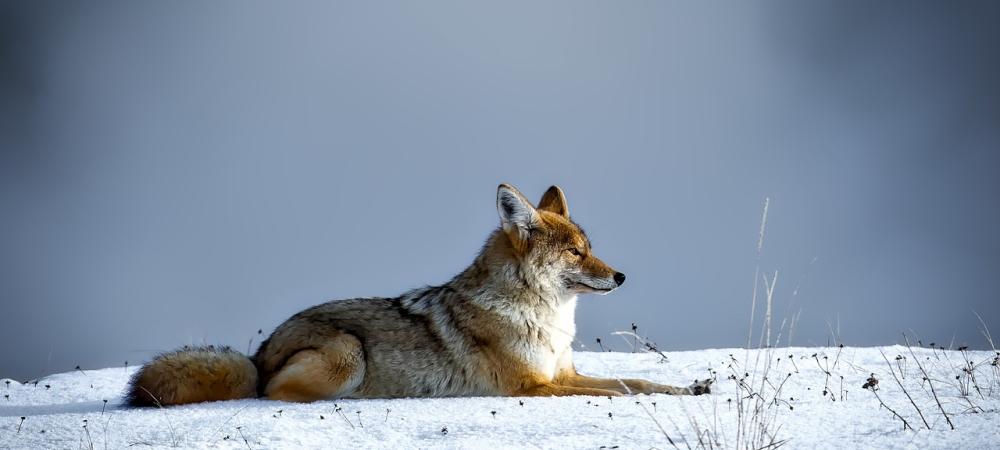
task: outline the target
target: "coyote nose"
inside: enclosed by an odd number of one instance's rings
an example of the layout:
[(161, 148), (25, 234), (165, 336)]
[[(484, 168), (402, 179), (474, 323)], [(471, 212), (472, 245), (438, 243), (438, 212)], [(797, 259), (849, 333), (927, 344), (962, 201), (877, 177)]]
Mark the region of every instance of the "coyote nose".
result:
[(620, 272), (616, 272), (613, 277), (618, 286), (621, 286), (624, 282), (626, 278), (625, 274), (624, 274)]

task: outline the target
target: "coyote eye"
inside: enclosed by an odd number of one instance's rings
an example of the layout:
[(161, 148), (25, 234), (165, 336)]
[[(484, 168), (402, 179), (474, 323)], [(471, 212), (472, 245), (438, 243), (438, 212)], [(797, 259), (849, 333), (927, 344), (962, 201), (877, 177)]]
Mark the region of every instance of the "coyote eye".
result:
[(578, 257), (581, 256), (581, 252), (578, 249), (574, 248), (568, 248), (566, 251), (573, 255)]

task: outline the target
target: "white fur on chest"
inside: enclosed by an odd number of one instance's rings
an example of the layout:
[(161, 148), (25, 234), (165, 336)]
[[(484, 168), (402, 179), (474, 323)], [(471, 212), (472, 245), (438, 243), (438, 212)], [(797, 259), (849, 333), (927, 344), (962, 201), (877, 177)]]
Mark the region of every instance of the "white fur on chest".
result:
[(537, 319), (534, 324), (540, 327), (542, 339), (540, 340), (533, 337), (527, 340), (522, 348), (522, 356), (529, 365), (540, 374), (550, 379), (554, 377), (558, 369), (560, 359), (570, 348), (575, 335), (575, 313), (577, 298), (573, 296), (565, 300), (556, 309), (554, 313)]

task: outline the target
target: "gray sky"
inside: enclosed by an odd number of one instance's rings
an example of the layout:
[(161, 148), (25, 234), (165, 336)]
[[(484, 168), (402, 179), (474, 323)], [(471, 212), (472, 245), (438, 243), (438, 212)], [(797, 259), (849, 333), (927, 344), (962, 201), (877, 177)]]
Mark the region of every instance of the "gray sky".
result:
[(996, 201), (1000, 186), (1000, 9), (992, 2), (355, 2), (55, 2), (31, 2), (0, 5), (0, 375), (25, 379), (56, 371), (137, 363), (157, 352), (188, 343), (225, 343), (244, 349), (259, 328), (265, 333), (304, 307), (334, 298), (396, 295), (410, 288), (444, 282), (467, 265), (498, 220), (494, 203), (497, 183), (512, 182), (535, 201), (551, 183), (565, 188), (574, 218), (588, 231), (596, 254), (629, 277), (623, 288), (608, 297), (583, 297), (578, 310), (579, 341), (592, 348), (595, 336), (626, 349), (607, 335), (635, 323), (664, 349), (731, 347), (745, 344), (762, 202), (771, 199), (761, 270), (780, 273), (775, 291), (775, 324), (801, 310), (793, 344), (826, 345), (833, 327), (849, 345), (890, 344), (912, 329), (926, 342), (984, 345), (973, 309), (1000, 333), (1000, 210)]

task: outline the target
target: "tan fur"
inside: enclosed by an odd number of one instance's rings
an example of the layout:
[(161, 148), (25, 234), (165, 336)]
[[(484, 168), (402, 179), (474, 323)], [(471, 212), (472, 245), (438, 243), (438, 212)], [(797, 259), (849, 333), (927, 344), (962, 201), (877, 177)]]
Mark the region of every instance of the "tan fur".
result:
[(544, 193), (538, 205), (537, 209), (551, 212), (562, 216), (569, 219), (569, 214), (568, 203), (562, 190), (556, 186), (552, 186)]
[(132, 378), (127, 396), (127, 403), (138, 406), (157, 406), (256, 397), (257, 371), (252, 363), (244, 356), (227, 348), (205, 347), (183, 349), (160, 355), (149, 364), (142, 367)]
[[(700, 394), (708, 391), (710, 382), (704, 380), (684, 389), (640, 380), (600, 379), (579, 375), (573, 366), (571, 344), (575, 335), (575, 310), (578, 294), (611, 292), (621, 284), (625, 277), (593, 255), (589, 239), (571, 219), (564, 193), (555, 185), (545, 192), (537, 209), (513, 186), (500, 185), (496, 202), (502, 225), (492, 233), (471, 266), (445, 284), (413, 290), (396, 298), (373, 298), (332, 301), (302, 311), (278, 326), (253, 357), (258, 393), (276, 400), (307, 401), (338, 397), (359, 398), (506, 395), (616, 395), (634, 393)], [(249, 360), (226, 355), (181, 352), (154, 359), (132, 383), (132, 397), (141, 400), (141, 388), (150, 390), (164, 405), (247, 396)], [(227, 379), (239, 385), (228, 391), (218, 384)]]
[(294, 354), (268, 383), (264, 393), (269, 399), (306, 402), (324, 398), (334, 398), (344, 393), (351, 392), (360, 384), (365, 365), (361, 344), (353, 335), (341, 334), (318, 349), (302, 350)]
[(560, 385), (610, 390), (620, 394), (651, 394), (660, 393), (678, 395), (695, 394), (691, 389), (659, 384), (645, 380), (637, 379), (609, 379), (590, 377), (577, 374), (574, 369), (573, 374), (567, 374), (559, 377), (556, 382)]

